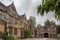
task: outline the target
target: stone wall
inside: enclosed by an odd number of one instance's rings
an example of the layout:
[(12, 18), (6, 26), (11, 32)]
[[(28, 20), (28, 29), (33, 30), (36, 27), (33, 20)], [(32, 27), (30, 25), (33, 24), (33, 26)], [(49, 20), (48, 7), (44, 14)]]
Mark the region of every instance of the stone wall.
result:
[(56, 27), (54, 26), (44, 26), (44, 27), (39, 25), (37, 28), (37, 37), (42, 37), (42, 38), (46, 37), (51, 38), (55, 38), (57, 36)]

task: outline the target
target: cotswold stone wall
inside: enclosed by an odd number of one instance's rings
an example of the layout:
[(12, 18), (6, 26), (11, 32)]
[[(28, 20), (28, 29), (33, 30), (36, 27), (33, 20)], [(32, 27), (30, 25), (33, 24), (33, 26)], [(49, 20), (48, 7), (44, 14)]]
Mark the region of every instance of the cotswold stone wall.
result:
[(45, 27), (39, 26), (37, 28), (37, 37), (46, 38), (44, 37), (49, 38), (55, 38), (57, 36), (56, 27), (53, 25), (49, 26), (43, 26)]

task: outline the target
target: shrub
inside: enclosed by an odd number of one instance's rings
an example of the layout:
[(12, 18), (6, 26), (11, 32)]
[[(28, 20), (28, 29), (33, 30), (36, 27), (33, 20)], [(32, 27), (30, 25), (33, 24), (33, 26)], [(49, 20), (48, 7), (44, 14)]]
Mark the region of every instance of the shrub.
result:
[(0, 38), (3, 38), (3, 34), (4, 33), (0, 32)]
[(60, 25), (56, 25), (57, 29), (57, 34), (60, 34)]
[(8, 37), (7, 35), (6, 40), (16, 40), (15, 37), (9, 36)]
[(24, 33), (24, 38), (28, 38), (32, 35), (31, 34), (29, 30), (25, 30)]

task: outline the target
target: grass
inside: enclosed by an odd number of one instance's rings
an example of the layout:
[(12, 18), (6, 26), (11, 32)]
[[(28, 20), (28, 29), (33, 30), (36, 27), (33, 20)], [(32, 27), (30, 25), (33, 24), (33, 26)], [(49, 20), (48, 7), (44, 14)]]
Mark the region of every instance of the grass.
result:
[(56, 40), (60, 40), (60, 38), (56, 38)]

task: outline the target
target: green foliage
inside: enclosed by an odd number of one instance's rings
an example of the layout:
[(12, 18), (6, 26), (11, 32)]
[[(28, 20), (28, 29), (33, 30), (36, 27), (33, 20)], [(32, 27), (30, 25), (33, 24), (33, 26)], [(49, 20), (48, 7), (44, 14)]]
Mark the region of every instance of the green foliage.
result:
[(60, 0), (42, 0), (42, 4), (38, 6), (37, 7), (37, 12), (41, 14), (42, 17), (44, 14), (44, 12), (48, 13), (50, 11), (55, 11), (54, 17), (59, 20), (60, 20)]
[(6, 39), (7, 40), (17, 40), (15, 38), (11, 36), (7, 36)]
[(56, 40), (60, 40), (60, 38), (56, 38)]
[(1, 31), (0, 34), (0, 38), (3, 38), (4, 35)]
[(29, 38), (31, 36), (30, 29), (29, 31), (28, 29), (24, 31), (24, 38)]
[(0, 32), (0, 37), (2, 37), (2, 32)]
[(34, 28), (36, 24), (36, 20), (35, 17), (31, 16), (29, 19), (29, 23), (32, 24), (32, 25)]
[(60, 32), (60, 25), (55, 26), (57, 27), (57, 34), (59, 34)]
[(45, 22), (45, 25), (50, 26), (51, 22), (47, 19)]

